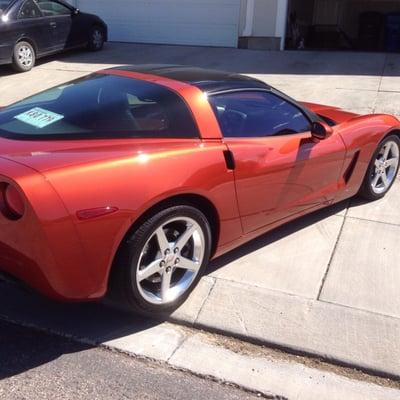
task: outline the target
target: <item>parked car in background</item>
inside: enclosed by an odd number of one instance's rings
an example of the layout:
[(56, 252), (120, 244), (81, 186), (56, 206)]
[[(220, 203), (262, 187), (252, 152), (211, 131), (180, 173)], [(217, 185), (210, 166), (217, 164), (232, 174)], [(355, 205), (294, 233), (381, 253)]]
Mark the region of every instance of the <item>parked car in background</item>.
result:
[(92, 51), (101, 50), (105, 41), (107, 41), (107, 26), (103, 20), (95, 15), (85, 13), (60, 0), (0, 0), (0, 64), (12, 64), (15, 70), (22, 72), (30, 71), (38, 58), (73, 48), (86, 47)]

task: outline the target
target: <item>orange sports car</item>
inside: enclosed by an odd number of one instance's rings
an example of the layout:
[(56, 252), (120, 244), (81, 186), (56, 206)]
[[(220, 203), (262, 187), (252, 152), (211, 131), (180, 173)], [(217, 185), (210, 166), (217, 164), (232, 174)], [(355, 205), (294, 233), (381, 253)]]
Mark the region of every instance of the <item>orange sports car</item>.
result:
[(355, 195), (374, 200), (383, 197), (394, 183), (399, 166), (400, 138), (400, 122), (392, 115), (360, 116), (334, 107), (298, 102), (260, 81), (241, 75), (181, 66), (147, 65), (107, 69), (51, 89), (2, 109), (0, 115), (0, 269), (54, 299), (78, 301), (101, 298), (109, 291), (135, 310), (147, 313), (169, 312), (183, 302), (199, 280), (210, 260), (290, 220)]

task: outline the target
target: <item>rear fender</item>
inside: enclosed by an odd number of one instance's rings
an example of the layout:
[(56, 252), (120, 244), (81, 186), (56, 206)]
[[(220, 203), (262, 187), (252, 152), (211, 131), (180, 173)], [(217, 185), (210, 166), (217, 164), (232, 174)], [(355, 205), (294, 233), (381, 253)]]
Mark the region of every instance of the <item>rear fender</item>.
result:
[(94, 289), (91, 284), (90, 270), (80, 268), (85, 262), (85, 256), (74, 225), (64, 205), (52, 187), (46, 180), (44, 176), (21, 164), (0, 157), (0, 181), (14, 185), (25, 200), (25, 212), (22, 218), (18, 220), (10, 220), (0, 213), (0, 268), (25, 282), (47, 296), (60, 299), (66, 298), (71, 299), (89, 297), (93, 294)]

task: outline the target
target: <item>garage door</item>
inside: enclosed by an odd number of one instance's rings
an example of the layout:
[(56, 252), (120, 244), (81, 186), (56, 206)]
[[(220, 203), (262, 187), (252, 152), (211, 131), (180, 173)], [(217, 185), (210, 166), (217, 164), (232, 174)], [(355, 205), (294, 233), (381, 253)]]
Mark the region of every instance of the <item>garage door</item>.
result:
[(240, 0), (79, 0), (75, 2), (81, 10), (96, 13), (106, 21), (109, 27), (109, 37), (111, 41), (200, 45), (236, 47), (238, 39)]

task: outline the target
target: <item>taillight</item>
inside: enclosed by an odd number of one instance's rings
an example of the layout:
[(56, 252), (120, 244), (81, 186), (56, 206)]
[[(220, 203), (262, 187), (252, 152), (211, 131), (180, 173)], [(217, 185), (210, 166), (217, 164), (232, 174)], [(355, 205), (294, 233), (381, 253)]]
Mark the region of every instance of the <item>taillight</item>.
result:
[(20, 219), (24, 215), (25, 209), (25, 205), (24, 200), (18, 190), (11, 184), (3, 183), (1, 186), (1, 200), (0, 204), (3, 215), (10, 219), (15, 220)]

